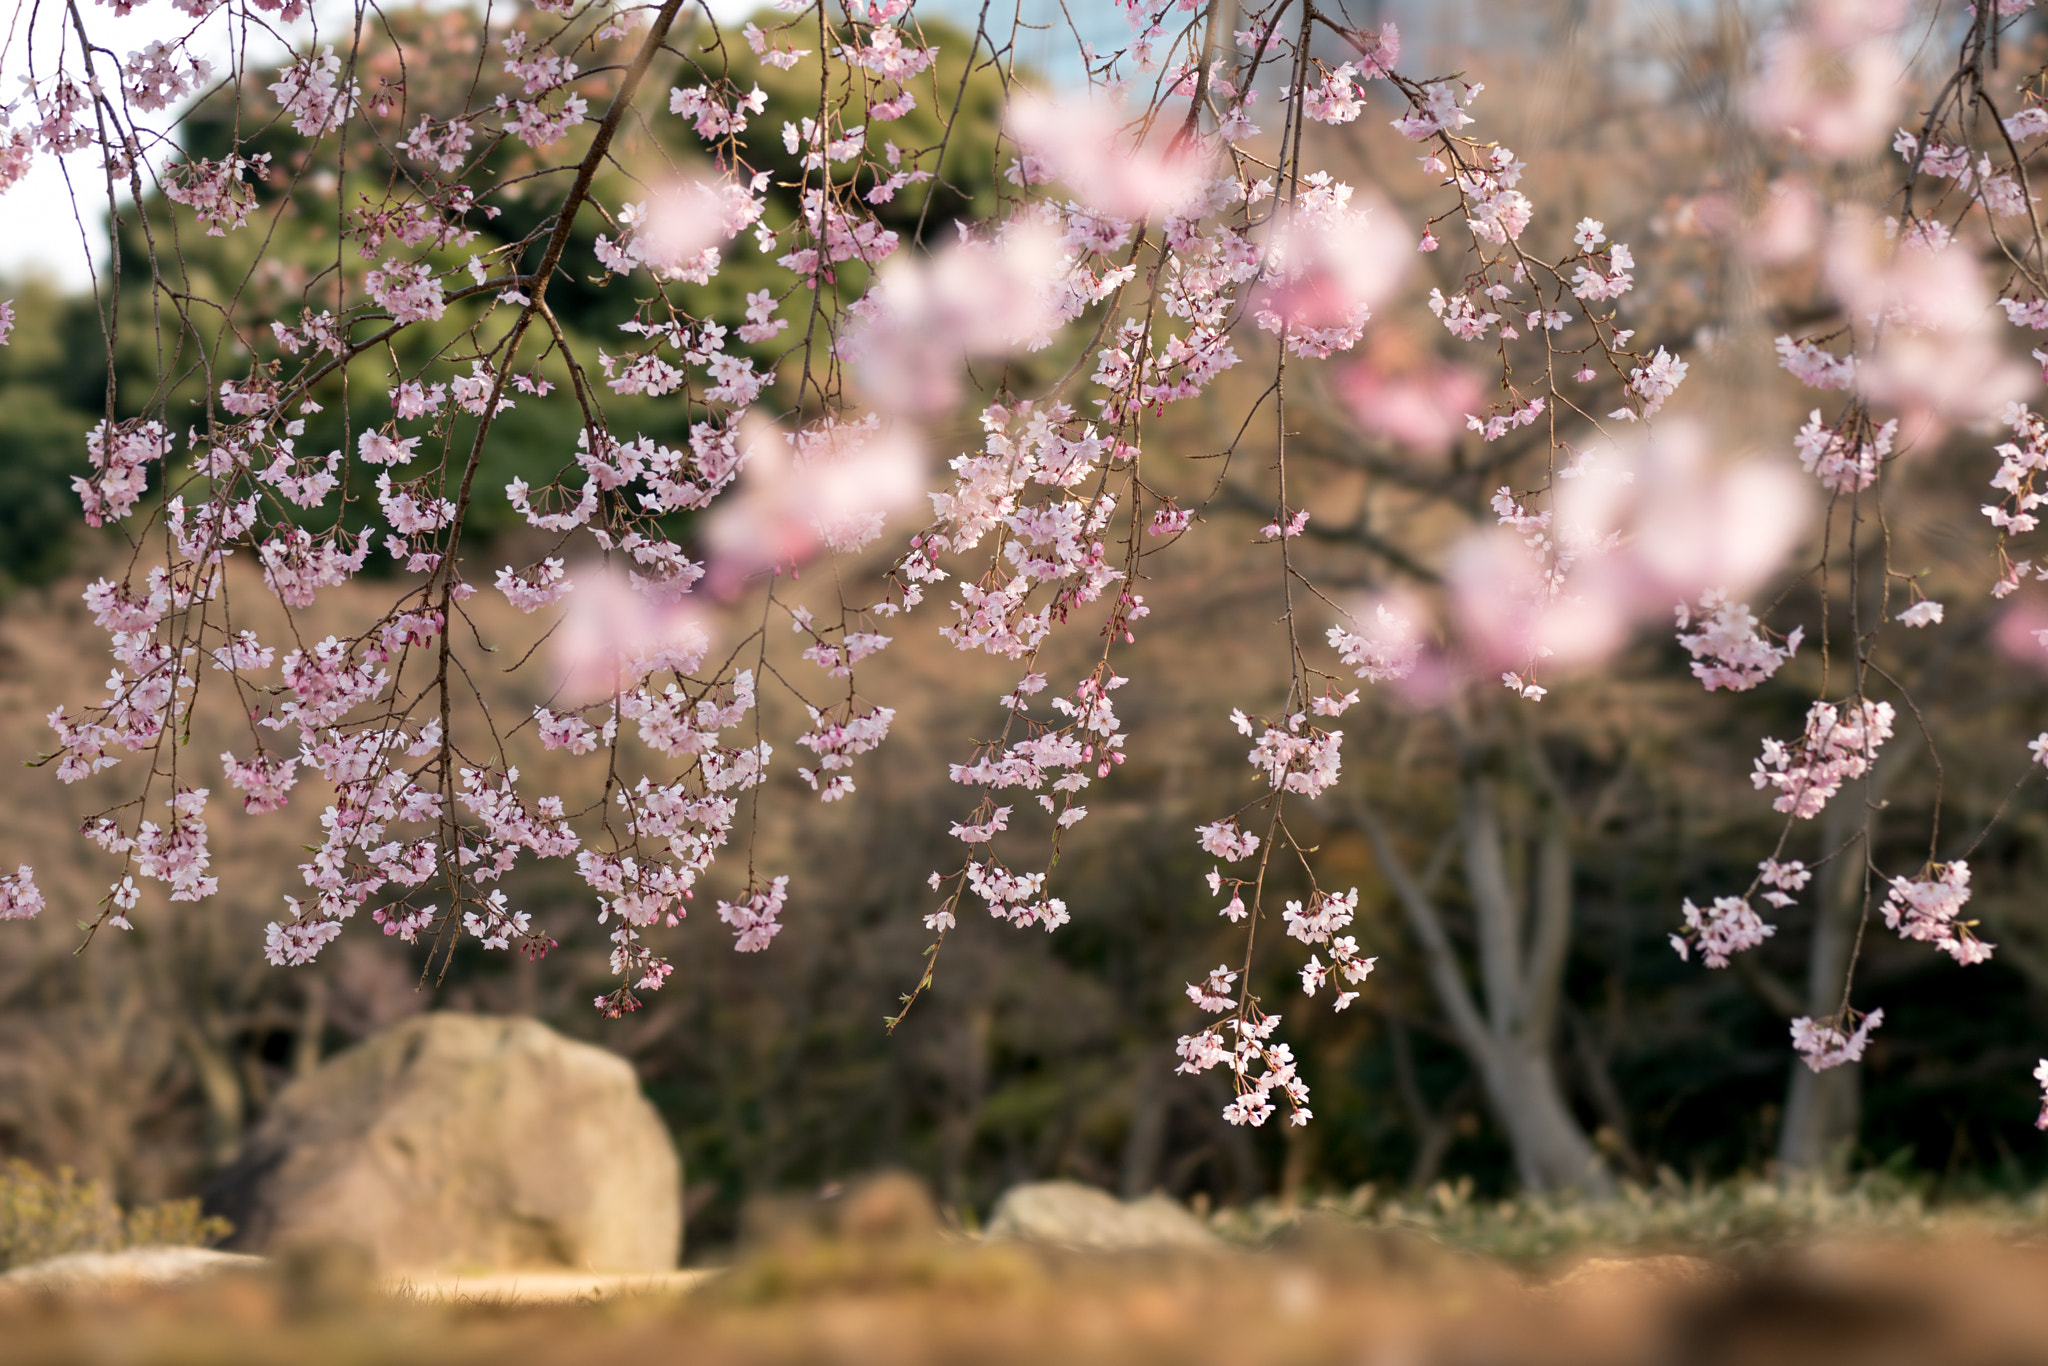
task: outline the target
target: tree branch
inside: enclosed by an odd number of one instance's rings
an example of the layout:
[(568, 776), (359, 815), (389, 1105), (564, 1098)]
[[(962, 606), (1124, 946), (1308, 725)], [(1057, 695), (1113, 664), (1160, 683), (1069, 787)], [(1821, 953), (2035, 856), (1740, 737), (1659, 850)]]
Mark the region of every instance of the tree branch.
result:
[(1397, 852), (1388, 833), (1375, 812), (1361, 803), (1352, 815), (1352, 824), (1367, 835), (1383, 872), (1401, 902), (1412, 930), (1422, 945), (1431, 982), (1461, 1044), (1476, 1058), (1491, 1056), (1495, 1043), (1467, 988), (1455, 950), (1450, 941), (1438, 909)]

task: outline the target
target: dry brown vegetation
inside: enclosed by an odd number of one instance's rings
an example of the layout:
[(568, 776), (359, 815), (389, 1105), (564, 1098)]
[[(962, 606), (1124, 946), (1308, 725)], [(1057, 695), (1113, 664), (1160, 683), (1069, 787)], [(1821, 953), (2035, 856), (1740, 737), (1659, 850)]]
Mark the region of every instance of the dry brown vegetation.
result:
[(1673, 1256), (1588, 1260), (1528, 1278), (1414, 1239), (1319, 1223), (1264, 1252), (1162, 1260), (1089, 1258), (970, 1246), (921, 1236), (780, 1241), (694, 1293), (545, 1308), (492, 1301), (453, 1306), (378, 1297), (310, 1266), (181, 1291), (13, 1301), (0, 1315), (10, 1361), (35, 1366), (77, 1362), (275, 1364), (686, 1361), (696, 1364), (1088, 1363), (1262, 1366), (1266, 1363), (1497, 1363), (1501, 1366), (1749, 1366), (1918, 1363), (1984, 1366), (2048, 1359), (2048, 1306), (2035, 1291), (2048, 1266), (2040, 1249), (1954, 1239), (1913, 1243), (1825, 1242), (1740, 1265)]

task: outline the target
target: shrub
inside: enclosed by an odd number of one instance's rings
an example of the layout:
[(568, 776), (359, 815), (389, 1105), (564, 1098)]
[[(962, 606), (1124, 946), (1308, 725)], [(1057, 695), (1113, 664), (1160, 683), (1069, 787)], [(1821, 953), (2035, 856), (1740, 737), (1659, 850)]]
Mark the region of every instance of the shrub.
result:
[(67, 1167), (49, 1175), (21, 1159), (10, 1159), (0, 1166), (0, 1270), (70, 1253), (92, 1251), (116, 1251), (139, 1246), (210, 1246), (233, 1231), (227, 1220), (202, 1213), (198, 1199), (172, 1200), (122, 1210), (104, 1181), (79, 1176)]

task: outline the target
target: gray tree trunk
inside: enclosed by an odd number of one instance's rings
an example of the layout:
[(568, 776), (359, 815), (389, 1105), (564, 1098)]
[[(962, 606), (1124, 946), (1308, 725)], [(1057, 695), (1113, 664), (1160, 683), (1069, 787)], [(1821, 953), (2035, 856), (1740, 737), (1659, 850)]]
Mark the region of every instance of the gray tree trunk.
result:
[[(1567, 1104), (1553, 1058), (1572, 909), (1572, 869), (1569, 816), (1552, 784), (1537, 833), (1532, 884), (1524, 895), (1512, 875), (1497, 789), (1490, 779), (1467, 774), (1460, 779), (1460, 813), (1457, 829), (1419, 877), (1409, 870), (1376, 814), (1363, 808), (1359, 819), (1420, 943), (1434, 992), (1482, 1083), (1490, 1109), (1510, 1143), (1520, 1183), (1532, 1192), (1572, 1189), (1603, 1196), (1614, 1192), (1613, 1176)], [(1429, 889), (1455, 843), (1476, 915), (1478, 1000)]]
[[(1832, 1015), (1840, 1006), (1849, 959), (1865, 898), (1865, 847), (1843, 848), (1865, 816), (1864, 802), (1877, 800), (1874, 790), (1838, 793), (1822, 820), (1823, 848), (1843, 851), (1819, 876), (1814, 932), (1809, 955), (1804, 1007), (1807, 1015), (1816, 1019)], [(1798, 1057), (1792, 1062), (1778, 1149), (1778, 1165), (1785, 1176), (1838, 1175), (1845, 1170), (1860, 1131), (1860, 1064), (1849, 1063), (1816, 1074)]]
[(1171, 1074), (1167, 1066), (1147, 1051), (1131, 1083), (1131, 1113), (1120, 1162), (1120, 1190), (1125, 1199), (1137, 1199), (1152, 1192), (1160, 1183), (1160, 1168), (1165, 1155), (1167, 1131), (1167, 1097), (1157, 1077)]

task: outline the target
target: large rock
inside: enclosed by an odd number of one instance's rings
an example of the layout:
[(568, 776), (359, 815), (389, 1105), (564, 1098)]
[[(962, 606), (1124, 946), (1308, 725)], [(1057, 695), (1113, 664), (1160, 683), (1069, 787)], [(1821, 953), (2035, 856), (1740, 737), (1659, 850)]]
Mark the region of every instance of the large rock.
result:
[(1161, 1194), (1126, 1203), (1099, 1189), (1067, 1180), (1021, 1184), (1003, 1193), (992, 1212), (985, 1236), (991, 1240), (1035, 1242), (1088, 1251), (1215, 1250), (1221, 1241), (1185, 1207)]
[(533, 1020), (436, 1013), (418, 1016), (343, 1052), (281, 1092), (233, 1165), (208, 1184), (206, 1206), (235, 1222), (231, 1246), (256, 1253), (335, 1243), (360, 1248), (379, 1273), (564, 1268), (595, 1271), (666, 1271), (676, 1266), (682, 1233), (681, 1166), (666, 1129), (624, 1059), (567, 1039)]

